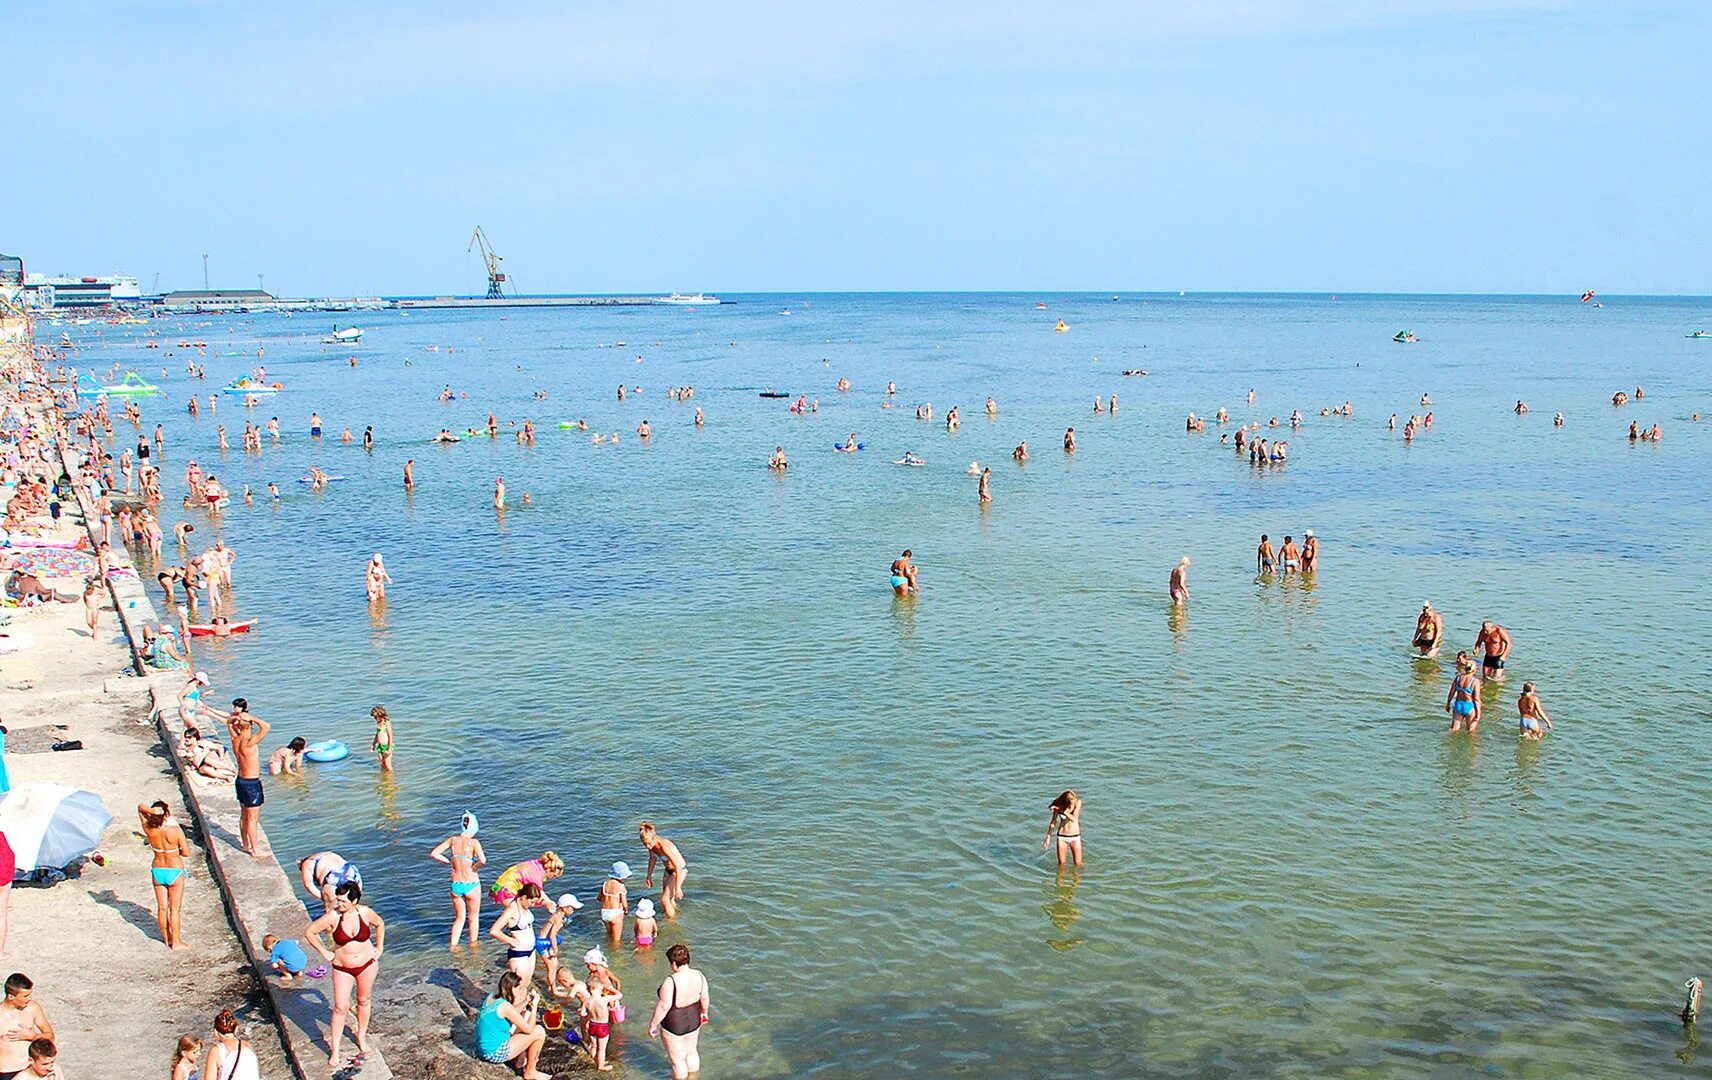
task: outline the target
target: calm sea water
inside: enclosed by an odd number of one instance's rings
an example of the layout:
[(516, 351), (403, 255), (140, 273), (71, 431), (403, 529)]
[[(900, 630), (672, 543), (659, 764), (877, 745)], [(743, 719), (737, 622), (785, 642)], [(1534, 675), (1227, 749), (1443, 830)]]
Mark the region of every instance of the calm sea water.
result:
[[(660, 942), (688, 941), (715, 988), (704, 1075), (1639, 1076), (1705, 1072), (1675, 1019), (1683, 979), (1712, 965), (1705, 946), (1707, 585), (1712, 420), (1712, 343), (1683, 337), (1712, 319), (1712, 301), (1639, 299), (1196, 296), (744, 296), (721, 308), (367, 314), (359, 368), (319, 341), (334, 317), (246, 317), (153, 324), (166, 348), (142, 351), (143, 328), (74, 328), (88, 359), (160, 372), (173, 492), (188, 458), (263, 494), (196, 532), (236, 547), (239, 612), (262, 619), (257, 634), (206, 648), (218, 696), (245, 694), (279, 737), (345, 738), (354, 758), (270, 788), (266, 822), (284, 861), (329, 846), (359, 862), (391, 930), (389, 964), (445, 964), (446, 874), (426, 853), (471, 808), (496, 869), (550, 846), (574, 867), (561, 883), (589, 900), (614, 858), (645, 866), (634, 824), (650, 817), (687, 852), (692, 899)], [(1513, 665), (1478, 738), (1447, 736), (1445, 664), (1411, 661), (1405, 646), (1422, 599), (1432, 599), (1462, 648), (1487, 616), (1514, 632)], [(257, 458), (214, 448), (219, 421), (237, 446), (246, 411), (234, 397), (189, 420), (180, 336), (208, 341), (206, 395), (264, 358), (288, 390), (252, 413), (279, 416), (287, 435)], [(1285, 470), (1256, 470), (1182, 419), (1224, 405), (1236, 421), (1308, 414)], [(1060, 875), (1040, 847), (1049, 799), (1068, 786), (1084, 795), (1088, 867)], [(1312, 528), (1323, 542), (1317, 581), (1257, 581), (1254, 543)], [(1536, 679), (1558, 731), (1540, 745), (1517, 742), (1513, 702), (1521, 680)], [(482, 425), (489, 411), (540, 429), (528, 450), (509, 436), (430, 447), (435, 430)], [(366, 752), (374, 702), (396, 717), (398, 776), (382, 779)], [(641, 1015), (664, 961), (627, 947), (614, 958)], [(886, 565), (907, 545), (923, 569), (919, 600), (892, 599)], [(363, 564), (380, 550), (397, 582), (383, 614), (364, 603)], [(637, 1075), (670, 1074), (633, 1020), (617, 1053)], [(1188, 614), (1167, 611), (1164, 579), (1182, 553), (1194, 558)], [(1436, 426), (1408, 447), (1385, 421), (1407, 416), (1431, 392)], [(317, 494), (293, 482), (311, 462), (350, 479)], [(625, 436), (617, 448), (554, 427), (576, 417)], [(763, 386), (819, 398), (812, 416), (757, 397)], [(977, 507), (971, 460), (994, 466), (992, 508)], [(486, 985), (498, 976), (493, 949), (455, 959)], [(1629, 419), (1664, 425), (1661, 445), (1628, 444)], [(495, 475), (535, 505), (495, 513)], [(598, 936), (591, 908), (573, 925), (571, 955)], [(788, 477), (762, 467), (777, 443), (792, 456)], [(1610, 393), (1640, 384), (1645, 400), (1613, 410)], [(375, 429), (373, 454), (336, 436)], [(1093, 415), (1092, 398), (1115, 392), (1119, 413)], [(407, 456), (417, 461), (413, 498), (398, 479)], [(1035, 459), (1019, 468), (1008, 451), (1026, 437)], [(966, 423), (949, 436), (940, 417), (955, 404)], [(1081, 443), (1072, 459), (1057, 448), (1069, 424)], [(669, 402), (667, 387), (689, 383), (694, 403)], [(851, 430), (866, 452), (830, 451)], [(1317, 415), (1347, 398), (1353, 420)], [(906, 448), (929, 466), (894, 468)], [(330, 437), (308, 439), (312, 408)]]

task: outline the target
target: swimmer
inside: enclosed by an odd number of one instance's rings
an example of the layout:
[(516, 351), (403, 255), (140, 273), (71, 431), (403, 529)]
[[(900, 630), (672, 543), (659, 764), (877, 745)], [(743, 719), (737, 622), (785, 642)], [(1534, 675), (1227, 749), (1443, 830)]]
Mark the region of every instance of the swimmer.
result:
[(1063, 441), (1063, 448), (1066, 453), (1074, 453), (1076, 449), (1076, 441), (1073, 427), (1066, 429)]
[(894, 464), (921, 466), (926, 464), (925, 459), (916, 455), (911, 451), (906, 451), (902, 458), (894, 460)]
[(1255, 391), (1252, 387), (1247, 394), (1247, 404), (1252, 405), (1255, 400)]
[(990, 482), (991, 468), (983, 468), (978, 483), (978, 502), (984, 506), (990, 504), (992, 500), (990, 489)]
[(413, 475), (414, 459), (408, 459), (403, 468), (403, 475), (404, 487), (408, 492), (414, 489)]
[(1554, 427), (1561, 427), (1565, 426), (1565, 417), (1563, 412), (1560, 411), (1555, 414), (1554, 423)]
[(1304, 573), (1312, 573), (1317, 571), (1318, 543), (1314, 532), (1311, 528), (1305, 531), (1305, 538), (1301, 548), (1301, 568)]
[(655, 865), (659, 862), (662, 872), (661, 895), (662, 907), (668, 919), (676, 916), (678, 905), (684, 898), (683, 883), (687, 878), (687, 862), (676, 844), (658, 833), (652, 822), (644, 820), (639, 824), (639, 836), (650, 856), (644, 885), (652, 888)]
[(341, 441), (347, 444), (351, 443), (353, 438), (352, 432), (348, 427), (341, 432)]
[(278, 487), (276, 483), (270, 481), (268, 485), (268, 490), (272, 499), (276, 503), (280, 501), (281, 495)]
[(644, 419), (636, 428), (636, 432), (641, 439), (646, 440), (652, 436), (651, 427), (648, 421)]
[(1293, 536), (1287, 535), (1278, 553), (1282, 571), (1286, 575), (1300, 569), (1301, 552), (1293, 540)]
[(704, 426), (704, 417), (703, 410), (697, 406), (694, 416), (694, 425), (699, 428)]
[(1168, 586), (1169, 595), (1173, 606), (1184, 606), (1190, 595), (1187, 580), (1188, 572), (1191, 564), (1189, 556), (1185, 555), (1181, 559), (1179, 564), (1173, 570), (1170, 575)]
[(1066, 790), (1049, 804), (1049, 821), (1046, 836), (1042, 843), (1043, 850), (1051, 846), (1056, 838), (1056, 852), (1058, 865), (1062, 867), (1072, 860), (1079, 869), (1083, 864), (1083, 846), (1081, 836), (1080, 815), (1083, 802), (1073, 790)]
[(1466, 653), (1459, 653), (1456, 662), (1457, 673), (1453, 679), (1443, 708), (1453, 716), (1451, 732), (1477, 733), (1481, 710), (1480, 698), (1481, 680), (1475, 675), (1472, 658)]
[(1499, 680), (1503, 678), (1506, 661), (1513, 644), (1511, 636), (1504, 628), (1487, 619), (1483, 623), (1473, 647), (1477, 651), (1484, 648), (1484, 658), (1482, 664), (1482, 673), (1485, 678)]
[(775, 451), (768, 457), (767, 468), (783, 473), (788, 467), (786, 455), (781, 446), (776, 446)]
[(1418, 619), (1412, 643), (1422, 657), (1436, 656), (1444, 636), (1444, 625), (1442, 616), (1432, 608), (1430, 602), (1424, 601)]
[(494, 488), (494, 496), (493, 503), (496, 510), (505, 510), (505, 486), (503, 477), (496, 477)]
[(1019, 463), (1027, 462), (1029, 456), (1026, 439), (1013, 450), (1013, 459)]
[(1519, 416), (1527, 413), (1530, 409), (1524, 401), (1518, 399), (1513, 409), (1514, 413)]
[(1276, 552), (1267, 535), (1263, 533), (1257, 548), (1257, 573), (1264, 575), (1272, 573), (1276, 564)]
[(1520, 738), (1530, 740), (1541, 740), (1546, 730), (1555, 730), (1539, 699), (1534, 682), (1530, 681), (1524, 683), (1518, 703)]
[(310, 423), (310, 432), (313, 438), (320, 438), (322, 434), (322, 422), (321, 418), (317, 412), (312, 412)]
[(905, 596), (918, 592), (917, 570), (912, 561), (912, 551), (906, 548), (900, 557), (892, 562), (890, 569), (890, 582), (896, 596)]
[(995, 416), (997, 412), (996, 402), (991, 396), (986, 400), (985, 407), (986, 416)]

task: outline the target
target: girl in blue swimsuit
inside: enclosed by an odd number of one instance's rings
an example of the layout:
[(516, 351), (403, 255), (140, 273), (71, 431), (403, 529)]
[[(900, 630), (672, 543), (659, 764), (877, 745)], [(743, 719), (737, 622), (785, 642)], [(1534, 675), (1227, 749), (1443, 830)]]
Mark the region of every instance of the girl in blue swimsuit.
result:
[(1445, 710), (1453, 715), (1451, 729), (1452, 733), (1465, 731), (1470, 734), (1476, 734), (1480, 718), (1479, 694), (1481, 689), (1480, 679), (1474, 672), (1473, 662), (1466, 652), (1459, 652), (1456, 661), (1457, 673), (1452, 682), (1446, 699)]

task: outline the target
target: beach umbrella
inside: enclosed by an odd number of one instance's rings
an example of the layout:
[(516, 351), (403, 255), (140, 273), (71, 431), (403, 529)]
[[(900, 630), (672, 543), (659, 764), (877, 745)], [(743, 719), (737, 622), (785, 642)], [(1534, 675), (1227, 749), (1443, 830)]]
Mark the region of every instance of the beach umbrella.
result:
[(54, 784), (28, 784), (15, 787), (0, 800), (0, 826), (15, 854), (17, 869), (21, 871), (63, 867), (96, 849), (103, 833), (113, 819), (95, 793)]

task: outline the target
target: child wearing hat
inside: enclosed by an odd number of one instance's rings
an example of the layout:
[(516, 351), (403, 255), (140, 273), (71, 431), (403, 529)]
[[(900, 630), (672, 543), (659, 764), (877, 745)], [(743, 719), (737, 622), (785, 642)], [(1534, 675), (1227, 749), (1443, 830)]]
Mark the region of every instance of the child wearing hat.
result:
[(557, 983), (559, 948), (561, 942), (561, 930), (565, 920), (584, 905), (570, 892), (559, 897), (543, 931), (537, 935), (537, 952), (544, 960), (549, 988)]
[(622, 883), (633, 873), (627, 863), (619, 861), (614, 863), (609, 877), (603, 884), (600, 891), (601, 917), (607, 928), (609, 938), (613, 946), (617, 946), (621, 941), (628, 904), (627, 887)]
[(637, 902), (635, 910), (635, 922), (634, 926), (635, 942), (638, 947), (650, 947), (654, 942), (658, 928), (654, 905), (650, 899), (644, 898)]

